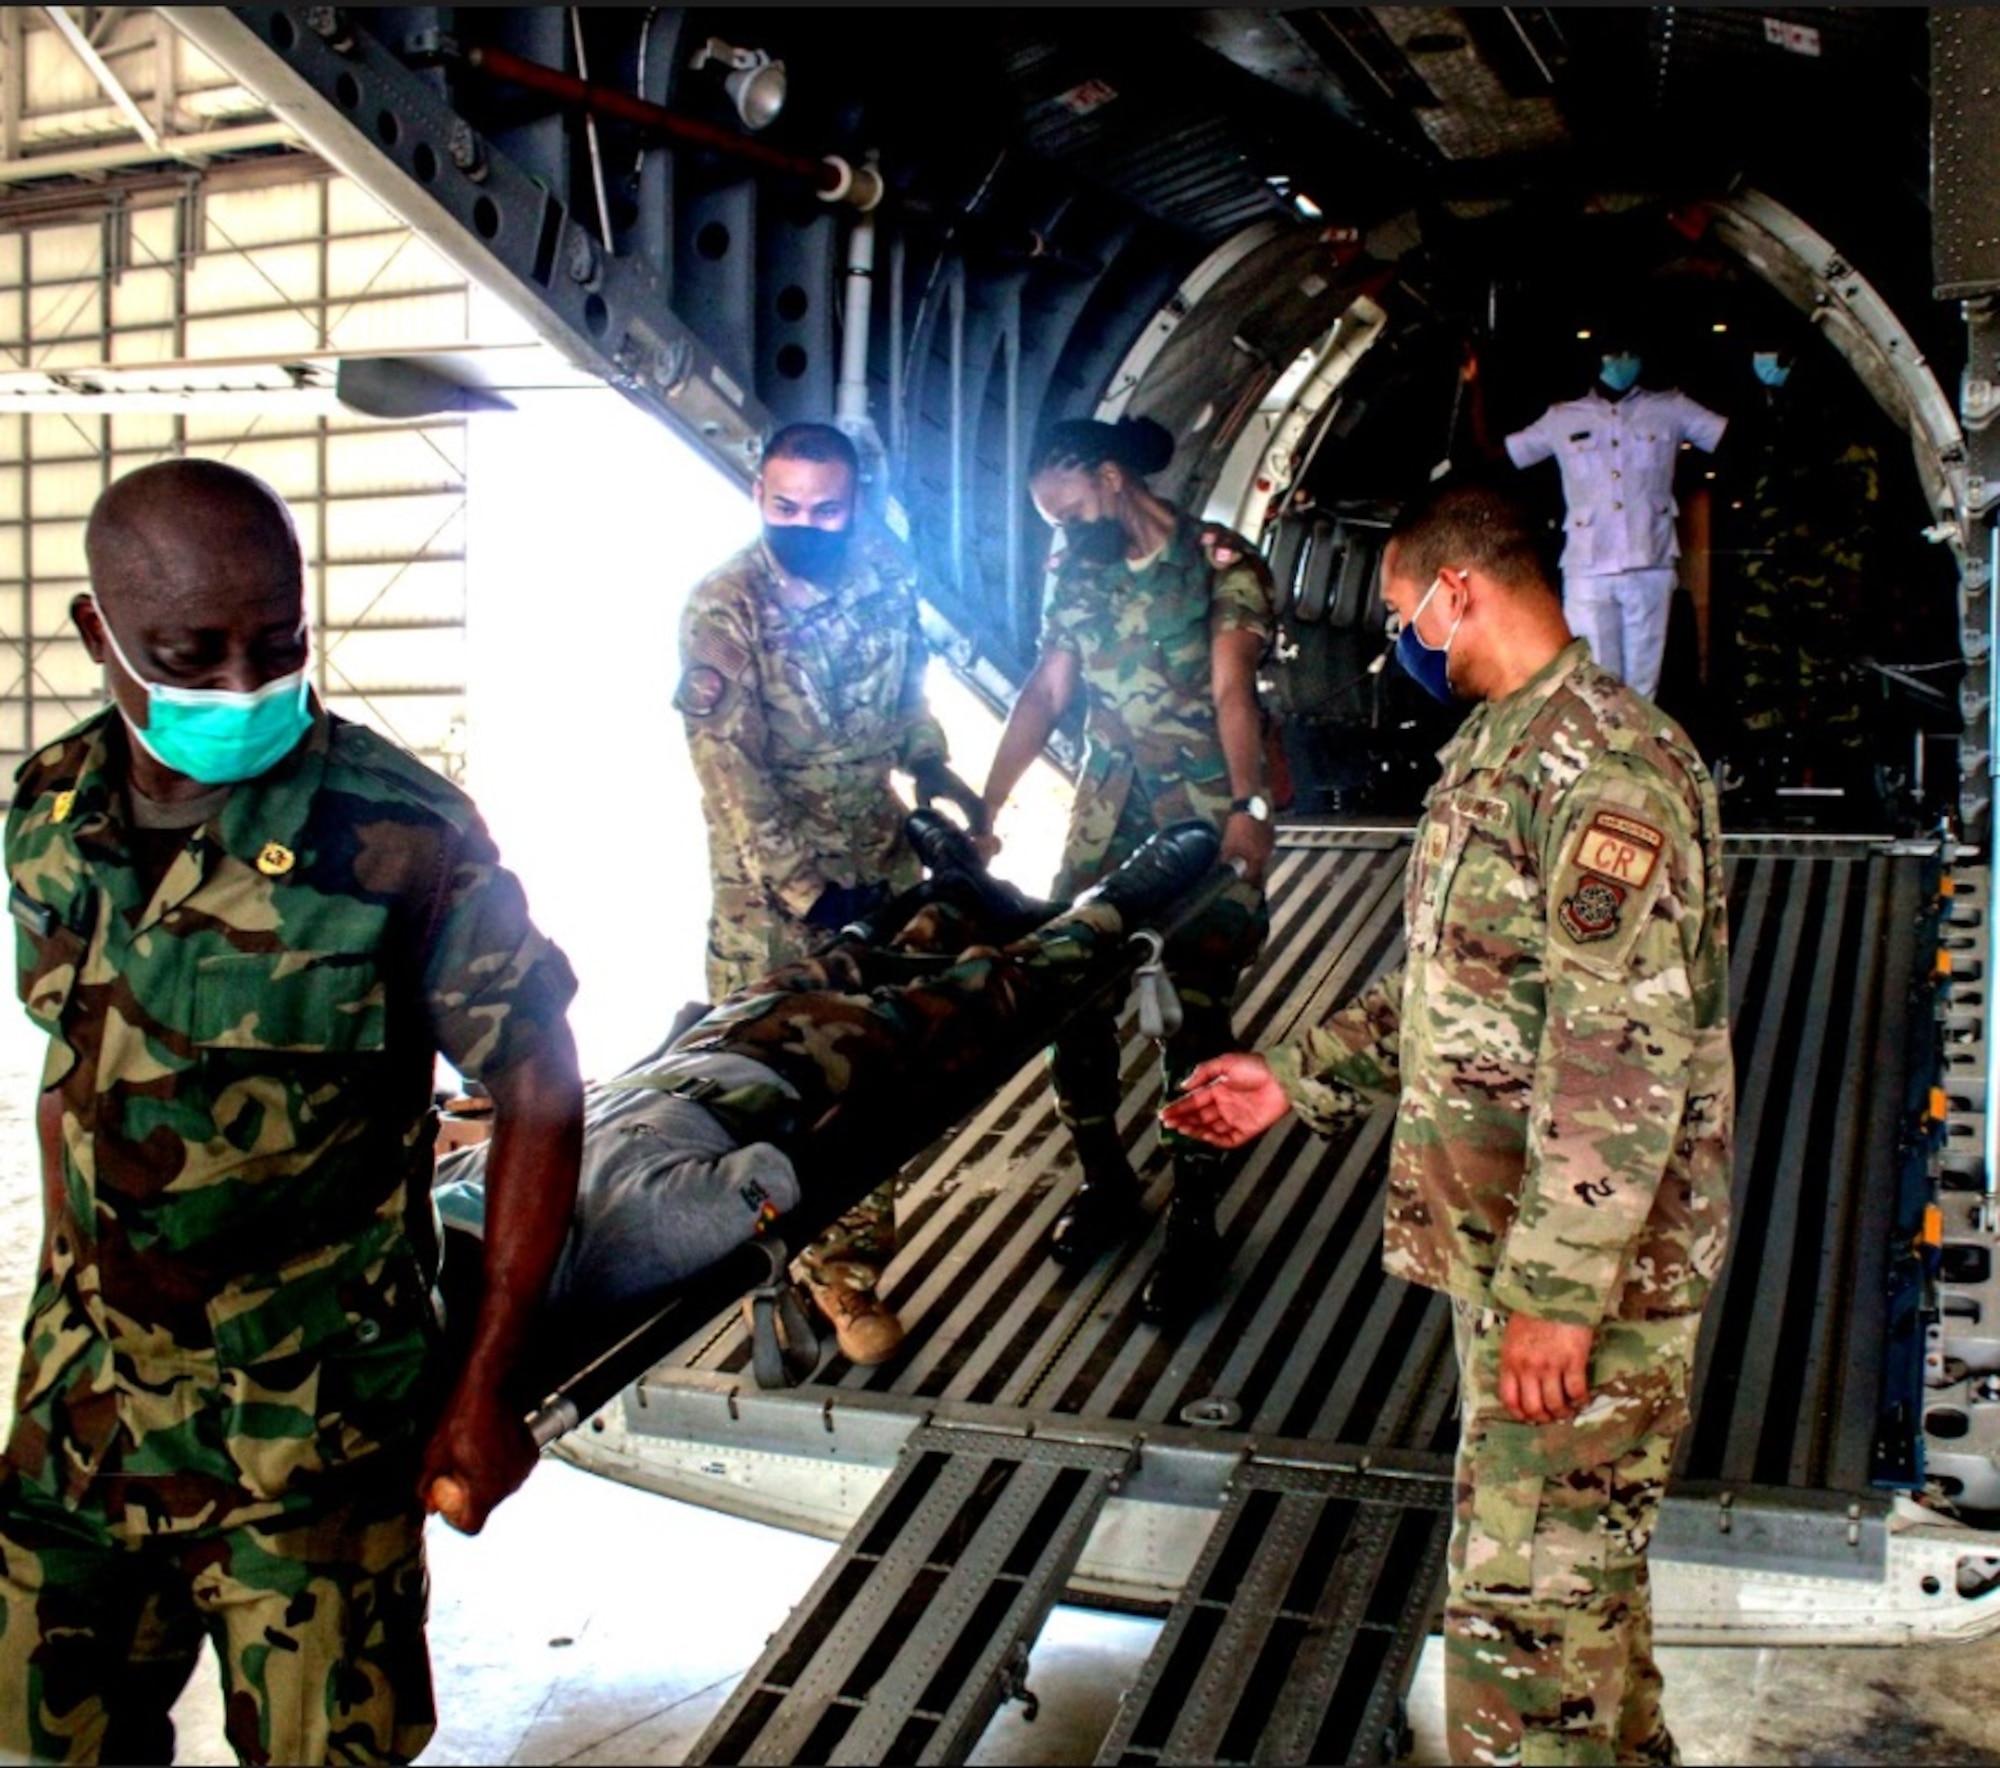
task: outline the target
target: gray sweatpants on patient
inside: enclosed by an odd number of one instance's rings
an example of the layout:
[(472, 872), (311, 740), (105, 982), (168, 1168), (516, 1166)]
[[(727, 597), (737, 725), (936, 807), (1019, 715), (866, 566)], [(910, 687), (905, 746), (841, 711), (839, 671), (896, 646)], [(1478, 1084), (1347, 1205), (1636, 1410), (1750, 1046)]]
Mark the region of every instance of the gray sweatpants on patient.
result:
[[(570, 1232), (548, 1294), (550, 1307), (614, 1308), (664, 1290), (714, 1263), (755, 1236), (769, 1217), (794, 1208), (801, 1192), (791, 1159), (770, 1143), (739, 1144), (699, 1102), (639, 1080), (652, 1063), (624, 1078), (588, 1088), (579, 1194)], [(454, 1152), (440, 1161), (432, 1196), (446, 1225), (483, 1234), (486, 1143)], [(733, 1054), (667, 1058), (669, 1065), (698, 1067), (720, 1089), (770, 1085), (791, 1091), (765, 1066)]]

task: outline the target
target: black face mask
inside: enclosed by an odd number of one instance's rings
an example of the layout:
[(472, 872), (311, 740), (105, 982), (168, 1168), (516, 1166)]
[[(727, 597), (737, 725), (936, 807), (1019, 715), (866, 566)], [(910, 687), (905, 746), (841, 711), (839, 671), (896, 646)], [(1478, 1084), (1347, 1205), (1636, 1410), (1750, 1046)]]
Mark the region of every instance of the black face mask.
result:
[(1114, 518), (1102, 517), (1092, 520), (1069, 525), (1064, 529), (1068, 554), (1081, 562), (1097, 565), (1114, 564), (1125, 557), (1127, 541), (1122, 525)]
[(849, 530), (828, 530), (806, 525), (765, 525), (764, 539), (776, 561), (789, 574), (825, 586), (837, 583), (844, 567), (850, 540)]

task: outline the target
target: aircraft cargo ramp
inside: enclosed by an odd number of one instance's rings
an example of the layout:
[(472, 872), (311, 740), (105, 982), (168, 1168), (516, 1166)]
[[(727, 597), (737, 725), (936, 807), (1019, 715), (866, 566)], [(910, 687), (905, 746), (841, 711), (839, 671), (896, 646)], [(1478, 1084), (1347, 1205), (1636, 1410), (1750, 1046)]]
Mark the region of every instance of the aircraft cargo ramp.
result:
[[(805, 1387), (760, 1391), (736, 1314), (720, 1315), (562, 1446), (580, 1464), (711, 1507), (844, 1539), (832, 1563), (702, 1741), (704, 1760), (953, 1760), (969, 1748), (1000, 1701), (1027, 1688), (1028, 1650), (1051, 1604), (1067, 1594), (1166, 1614), (1159, 1643), (1103, 1747), (1102, 1761), (1383, 1760), (1395, 1753), (1400, 1697), (1437, 1610), (1449, 1509), (1454, 1383), (1445, 1305), (1380, 1273), (1380, 1213), (1389, 1113), (1324, 1142), (1292, 1122), (1247, 1153), (1219, 1210), (1229, 1269), (1216, 1301), (1183, 1330), (1153, 1329), (1138, 1312), (1159, 1229), (1080, 1272), (1058, 1267), (1043, 1248), (1077, 1173), (1036, 1063), (904, 1173), (903, 1246), (887, 1287), (910, 1332), (905, 1354), (878, 1371), (830, 1363)], [(2000, 1306), (1983, 1164), (1985, 873), (1948, 870), (1935, 844), (1773, 835), (1729, 843), (1732, 986), (1739, 1097), (1734, 1245), (1702, 1343), (1697, 1413), (1654, 1549), (1660, 1635), (1684, 1640), (1868, 1642), (1968, 1636), (2000, 1623), (2000, 1498), (2000, 1347), (1979, 1337)], [(1265, 1045), (1312, 1021), (1397, 957), (1407, 830), (1287, 826), (1272, 876), (1273, 935), (1237, 1009), (1244, 1042)], [(1130, 1038), (1122, 1121), (1156, 1215), (1168, 1187), (1153, 1125), (1159, 1085), (1151, 1048)]]

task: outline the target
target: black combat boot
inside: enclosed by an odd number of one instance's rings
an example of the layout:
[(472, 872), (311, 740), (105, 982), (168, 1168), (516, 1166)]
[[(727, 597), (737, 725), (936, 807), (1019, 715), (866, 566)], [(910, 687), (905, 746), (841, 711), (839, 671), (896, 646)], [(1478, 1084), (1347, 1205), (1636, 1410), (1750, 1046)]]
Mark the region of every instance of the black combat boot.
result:
[(1049, 905), (1032, 900), (1014, 886), (991, 876), (968, 835), (937, 811), (921, 809), (909, 813), (904, 824), (905, 839), (929, 874), (928, 886), (934, 900), (958, 903), (976, 915), (986, 929), (985, 938), (1005, 940), (1043, 922), (1051, 912)]
[(936, 874), (949, 872), (982, 873), (985, 867), (971, 836), (938, 812), (930, 809), (919, 809), (909, 813), (904, 822), (905, 839), (927, 871)]
[(1141, 1293), (1141, 1312), (1147, 1320), (1158, 1323), (1182, 1322), (1200, 1311), (1219, 1286), (1225, 1262), (1214, 1216), (1223, 1178), (1221, 1163), (1204, 1155), (1181, 1153), (1174, 1158), (1174, 1188), (1165, 1217), (1165, 1238), (1158, 1260)]
[(1140, 1183), (1112, 1124), (1099, 1122), (1078, 1127), (1072, 1132), (1084, 1176), (1069, 1205), (1053, 1227), (1050, 1243), (1051, 1255), (1061, 1264), (1073, 1267), (1089, 1264), (1107, 1249), (1130, 1235), (1140, 1222)]
[(1151, 836), (1126, 862), (1077, 899), (1077, 906), (1103, 904), (1118, 910), (1125, 930), (1132, 931), (1172, 906), (1216, 866), (1220, 839), (1207, 823), (1190, 821), (1175, 824)]

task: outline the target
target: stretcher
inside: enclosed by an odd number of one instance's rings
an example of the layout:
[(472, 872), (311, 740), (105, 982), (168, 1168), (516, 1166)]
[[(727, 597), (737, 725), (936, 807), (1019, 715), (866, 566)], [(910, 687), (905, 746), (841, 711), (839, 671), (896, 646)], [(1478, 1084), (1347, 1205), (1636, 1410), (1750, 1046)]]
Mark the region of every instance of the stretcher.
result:
[[(1166, 941), (1240, 877), (1238, 865), (1220, 863), (1147, 925), (1129, 930), (1125, 940), (1088, 961), (1087, 973), (1056, 1000), (1035, 1004), (1009, 1025), (976, 1067), (948, 1077), (872, 1072), (856, 1079), (830, 1113), (783, 1146), (798, 1174), (797, 1200), (759, 1233), (639, 1302), (609, 1310), (568, 1310), (548, 1317), (522, 1383), (526, 1424), (538, 1447), (547, 1447), (611, 1400), (705, 1321), (746, 1295), (751, 1301), (753, 1370), (760, 1387), (796, 1386), (821, 1360), (818, 1339), (788, 1275), (791, 1256), (956, 1124), (1039, 1052), (1076, 1013), (1132, 985), (1140, 1021), (1149, 1036), (1164, 1037), (1178, 1024), (1179, 1006), (1161, 960)], [(468, 1320), (477, 1300), (476, 1274), (482, 1259), (475, 1227), (462, 1210), (446, 1213), (444, 1293), (448, 1318)], [(600, 1087), (587, 1102), (586, 1151), (602, 1120)], [(910, 981), (948, 961), (911, 959)], [(703, 1022), (699, 1018), (678, 1035), (692, 1038)]]

